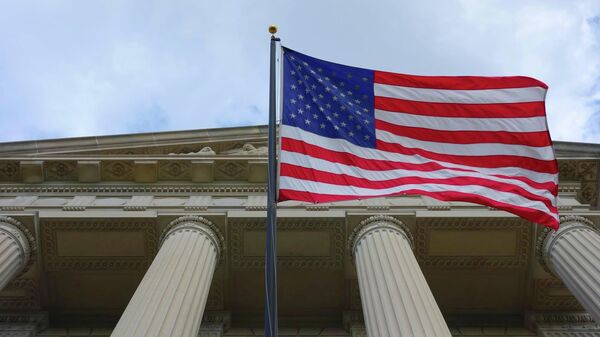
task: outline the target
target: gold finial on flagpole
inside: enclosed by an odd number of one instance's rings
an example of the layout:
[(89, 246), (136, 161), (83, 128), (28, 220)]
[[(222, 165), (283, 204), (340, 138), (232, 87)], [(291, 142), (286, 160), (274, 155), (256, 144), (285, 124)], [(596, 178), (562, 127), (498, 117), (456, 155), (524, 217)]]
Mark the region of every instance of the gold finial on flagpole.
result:
[(277, 26), (275, 25), (270, 25), (268, 29), (269, 33), (273, 35), (276, 33), (277, 33)]

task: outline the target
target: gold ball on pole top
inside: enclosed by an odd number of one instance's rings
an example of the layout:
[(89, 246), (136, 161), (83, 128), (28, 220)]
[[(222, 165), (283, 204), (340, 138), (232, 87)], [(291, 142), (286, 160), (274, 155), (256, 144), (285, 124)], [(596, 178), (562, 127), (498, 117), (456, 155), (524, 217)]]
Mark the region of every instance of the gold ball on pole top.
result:
[(278, 30), (276, 25), (270, 25), (268, 29), (269, 33), (273, 35), (278, 32), (276, 31)]

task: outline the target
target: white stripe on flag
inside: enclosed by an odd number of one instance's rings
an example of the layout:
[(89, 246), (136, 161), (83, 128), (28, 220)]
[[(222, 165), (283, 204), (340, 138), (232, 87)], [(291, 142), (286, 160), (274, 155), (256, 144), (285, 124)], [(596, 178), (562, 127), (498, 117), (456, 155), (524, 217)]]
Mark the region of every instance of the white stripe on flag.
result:
[(386, 97), (425, 102), (457, 103), (476, 104), (514, 103), (544, 101), (546, 93), (546, 89), (539, 87), (511, 88), (505, 89), (462, 90), (435, 89), (408, 87), (374, 83), (374, 92), (375, 96)]
[(547, 130), (546, 121), (545, 117), (507, 118), (475, 118), (453, 117), (439, 117), (418, 115), (398, 112), (391, 112), (375, 109), (375, 118), (393, 124), (410, 127), (415, 127), (446, 131), (496, 131), (519, 132), (538, 132)]
[(408, 148), (415, 148), (446, 155), (479, 156), (506, 155), (527, 157), (542, 160), (554, 160), (554, 153), (551, 146), (541, 147), (535, 147), (523, 145), (492, 143), (464, 144), (459, 144), (423, 141), (412, 138), (395, 135), (387, 131), (376, 129), (376, 139), (391, 143), (398, 144)]

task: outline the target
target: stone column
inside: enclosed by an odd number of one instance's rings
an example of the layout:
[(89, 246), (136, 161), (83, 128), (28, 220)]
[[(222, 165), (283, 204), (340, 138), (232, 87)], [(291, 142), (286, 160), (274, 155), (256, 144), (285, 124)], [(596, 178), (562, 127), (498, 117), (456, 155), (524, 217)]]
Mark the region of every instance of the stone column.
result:
[(190, 337), (198, 335), (213, 275), (223, 248), (223, 238), (217, 228), (209, 221), (199, 216), (183, 216), (171, 222), (165, 230), (161, 240), (161, 247), (130, 301), (113, 332), (111, 337), (165, 337), (169, 336)]
[(366, 219), (356, 228), (349, 241), (357, 271), (363, 311), (368, 336), (387, 337), (451, 337), (448, 328), (412, 251), (413, 239), (407, 227), (401, 222), (393, 217), (378, 215)]
[(34, 239), (28, 229), (18, 221), (10, 217), (0, 216), (0, 290), (4, 289), (6, 285), (15, 279), (19, 275), (26, 271), (28, 267), (32, 262), (33, 251), (35, 247)]
[(584, 308), (595, 318), (596, 322), (600, 322), (600, 233), (594, 223), (587, 218), (570, 215), (562, 217), (559, 230), (553, 231), (547, 228), (543, 228), (537, 243), (538, 256), (543, 266), (549, 271), (559, 277)]

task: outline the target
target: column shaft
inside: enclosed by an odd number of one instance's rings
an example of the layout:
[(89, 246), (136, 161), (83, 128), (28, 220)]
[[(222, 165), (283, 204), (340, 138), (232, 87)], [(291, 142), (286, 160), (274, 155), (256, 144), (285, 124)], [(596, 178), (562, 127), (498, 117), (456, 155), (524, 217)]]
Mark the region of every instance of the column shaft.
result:
[(368, 335), (382, 337), (439, 337), (450, 336), (449, 330), (430, 290), (413, 253), (409, 239), (403, 229), (389, 222), (378, 221), (366, 225), (357, 235), (354, 246), (354, 254), (358, 277), (364, 316)]
[(586, 310), (593, 316), (596, 321), (600, 323), (600, 234), (593, 228), (593, 224), (586, 219), (577, 217), (569, 217), (562, 221), (559, 231), (548, 234), (544, 242), (543, 256), (548, 267), (558, 276)]
[(185, 222), (174, 227), (168, 232), (158, 253), (137, 289), (111, 336), (116, 337), (130, 337), (134, 336), (155, 337), (177, 336), (184, 337), (197, 336), (200, 326), (212, 279), (219, 257), (219, 243), (216, 234), (209, 227), (201, 223)]

